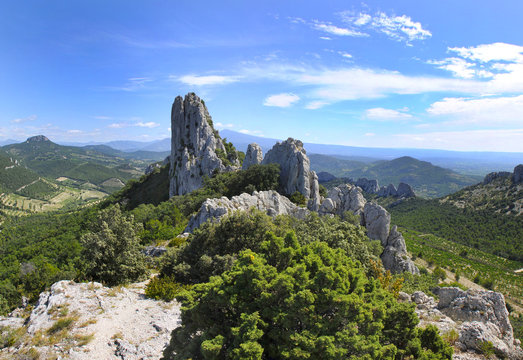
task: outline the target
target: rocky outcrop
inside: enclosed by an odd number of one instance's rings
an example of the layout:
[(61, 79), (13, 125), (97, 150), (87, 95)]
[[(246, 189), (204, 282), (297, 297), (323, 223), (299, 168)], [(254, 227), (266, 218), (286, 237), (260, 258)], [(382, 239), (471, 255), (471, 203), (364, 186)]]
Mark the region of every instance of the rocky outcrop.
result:
[(274, 217), (278, 215), (290, 215), (302, 219), (310, 212), (307, 209), (297, 206), (284, 196), (275, 191), (272, 190), (268, 191), (255, 192), (251, 195), (244, 193), (238, 196), (233, 196), (230, 200), (226, 197), (207, 199), (202, 205), (198, 213), (191, 218), (185, 232), (191, 232), (207, 221), (219, 222), (221, 218), (231, 214), (236, 211), (246, 211), (253, 208), (266, 212), (270, 216)]
[(385, 268), (393, 273), (398, 273), (409, 272), (413, 274), (419, 274), (419, 270), (408, 255), (405, 241), (401, 233), (397, 230), (397, 226), (393, 226), (388, 236), (385, 244), (383, 253), (381, 255), (381, 259)]
[(211, 176), (216, 172), (230, 171), (236, 169), (239, 165), (239, 161), (235, 158), (236, 154), (228, 154), (222, 140), (213, 128), (211, 117), (203, 101), (193, 93), (188, 93), (183, 100), (181, 96), (176, 97), (172, 107), (171, 118), (171, 129), (172, 133), (171, 142), (170, 171), (170, 187), (169, 191), (170, 197), (188, 193), (201, 187), (203, 183), (203, 176)]
[(36, 136), (35, 136), (27, 138), (26, 143), (43, 142), (48, 142), (50, 141), (46, 136), (42, 135), (38, 135)]
[(369, 180), (366, 178), (359, 178), (355, 183), (355, 185), (359, 187), (365, 192), (372, 194), (377, 194), (380, 188), (377, 180)]
[(359, 216), (363, 211), (366, 201), (361, 192), (357, 187), (349, 184), (344, 184), (330, 190), (326, 199), (322, 203), (319, 210), (319, 214), (333, 214), (342, 216), (344, 212), (349, 211)]
[(259, 145), (255, 143), (252, 143), (248, 145), (248, 146), (244, 161), (243, 162), (242, 169), (245, 170), (249, 168), (251, 166), (257, 164), (261, 164), (263, 160), (263, 153), (262, 149)]
[(397, 196), (397, 191), (394, 185), (393, 184), (389, 184), (388, 186), (381, 187), (377, 194), (379, 196), (377, 197), (382, 197)]
[[(103, 359), (123, 359), (127, 360), (144, 359), (158, 359), (170, 337), (171, 331), (181, 324), (179, 303), (174, 302), (169, 303), (145, 298), (144, 294), (145, 282), (133, 284), (125, 287), (108, 288), (97, 282), (83, 283), (75, 283), (71, 281), (60, 281), (51, 286), (50, 290), (40, 294), (39, 300), (25, 324), (15, 323), (12, 327), (24, 327), (26, 335), (13, 346), (0, 349), (0, 359), (22, 359), (29, 349), (38, 354), (40, 359), (67, 359), (80, 360)], [(30, 341), (35, 337), (41, 340)]]
[(301, 141), (289, 138), (285, 141), (276, 143), (271, 150), (268, 151), (263, 161), (264, 164), (276, 163), (280, 165), (280, 183), (282, 192), (287, 195), (291, 195), (297, 191), (304, 195), (308, 202), (308, 208), (313, 211), (318, 211), (320, 204), (319, 185), (316, 173), (310, 169), (310, 161), (308, 157)]
[[(523, 359), (523, 353), (519, 340), (514, 339), (513, 330), (508, 318), (508, 313), (503, 295), (497, 292), (472, 290), (464, 291), (458, 288), (443, 287), (432, 290), (440, 297), (437, 305), (434, 299), (419, 291), (412, 294), (409, 299), (417, 304), (416, 312), (421, 320), (419, 326), (424, 327), (430, 324), (436, 325), (443, 334), (455, 330), (459, 335), (456, 345), (461, 354), (457, 354), (456, 358), (467, 359), (477, 357), (468, 355), (472, 351), (481, 353), (482, 345), (486, 342), (492, 343), (496, 353), (501, 354), (504, 358), (513, 359)], [(402, 298), (409, 297), (402, 293)]]
[(512, 176), (512, 173), (502, 171), (504, 172), (492, 172), (486, 175), (483, 181), (483, 184), (488, 184), (492, 183), (495, 179), (504, 178), (508, 178)]
[(396, 193), (396, 196), (402, 198), (407, 198), (414, 197), (416, 196), (411, 186), (408, 184), (401, 182), (398, 186)]
[(362, 221), (362, 225), (366, 227), (367, 231), (367, 236), (372, 239), (379, 240), (384, 248), (387, 244), (387, 240), (389, 235), (391, 218), (390, 214), (381, 206), (377, 204), (371, 202), (365, 204), (364, 208)]
[(145, 175), (148, 175), (154, 172), (155, 169), (160, 169), (162, 165), (160, 164), (162, 163), (154, 163), (149, 165), (148, 165), (145, 170)]
[(523, 182), (523, 164), (518, 164), (514, 169), (512, 179), (515, 184), (518, 184)]
[(162, 246), (146, 246), (142, 251), (143, 254), (148, 257), (159, 257), (166, 253), (167, 252), (167, 248)]

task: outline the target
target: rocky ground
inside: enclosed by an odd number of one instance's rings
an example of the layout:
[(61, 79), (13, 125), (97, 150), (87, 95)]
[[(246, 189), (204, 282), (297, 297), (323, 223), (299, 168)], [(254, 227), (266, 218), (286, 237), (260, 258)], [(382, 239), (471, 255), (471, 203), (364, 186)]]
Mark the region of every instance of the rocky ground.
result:
[(2, 338), (9, 346), (0, 351), (0, 359), (125, 359), (129, 360), (140, 359), (158, 359), (169, 340), (171, 331), (180, 324), (180, 307), (176, 302), (166, 303), (145, 298), (144, 292), (145, 282), (134, 284), (127, 287), (107, 288), (98, 283), (75, 283), (71, 281), (60, 281), (52, 286), (49, 292), (42, 293), (38, 303), (25, 323), (23, 318), (14, 316), (10, 318), (0, 318), (0, 328), (2, 328)]

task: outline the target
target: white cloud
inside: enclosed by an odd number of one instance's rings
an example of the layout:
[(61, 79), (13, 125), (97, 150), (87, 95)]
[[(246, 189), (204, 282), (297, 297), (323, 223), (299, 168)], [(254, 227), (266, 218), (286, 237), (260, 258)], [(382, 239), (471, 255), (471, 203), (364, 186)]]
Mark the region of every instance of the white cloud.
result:
[(346, 28), (342, 28), (329, 23), (326, 23), (317, 21), (313, 21), (312, 26), (314, 29), (322, 31), (328, 33), (332, 35), (342, 36), (363, 37), (369, 36), (367, 34)]
[(345, 58), (350, 59), (353, 57), (352, 55), (346, 52), (342, 51), (338, 51), (338, 54)]
[(497, 42), (499, 43), (484, 44), (474, 47), (459, 47), (449, 48), (448, 50), (456, 53), (461, 57), (476, 61), (484, 62), (499, 61), (522, 62), (523, 58), (523, 46), (516, 45)]
[(175, 79), (187, 85), (194, 86), (219, 85), (223, 85), (233, 83), (239, 81), (241, 77), (235, 76), (208, 75), (207, 76), (189, 75), (178, 77), (170, 77)]
[(405, 109), (397, 110), (381, 108), (372, 108), (366, 110), (365, 113), (366, 118), (373, 120), (402, 120), (412, 118), (412, 115), (408, 114)]
[[(521, 140), (523, 137), (523, 129), (519, 128), (515, 129), (503, 129), (475, 130), (457, 131), (433, 132), (409, 134), (410, 133), (398, 134), (391, 136), (390, 147), (397, 143), (398, 139), (404, 147), (422, 148), (443, 149), (461, 151), (474, 151), (478, 150), (478, 143), (482, 151), (496, 151), (523, 152), (523, 143)], [(387, 142), (381, 146), (389, 146)]]
[(12, 120), (12, 123), (22, 123), (30, 121), (33, 121), (37, 119), (37, 115), (31, 115), (24, 118), (17, 118)]
[(484, 125), (507, 125), (511, 124), (518, 125), (523, 122), (523, 95), (509, 97), (490, 97), (470, 99), (468, 98), (445, 98), (442, 100), (434, 103), (426, 110), (429, 114), (437, 116), (446, 116), (458, 123), (472, 123)]
[(102, 120), (111, 120), (112, 118), (113, 117), (105, 116), (94, 116), (95, 119)]
[(313, 110), (318, 109), (324, 106), (329, 104), (328, 102), (324, 101), (313, 101), (309, 103), (305, 106), (306, 109)]
[(345, 11), (340, 14), (345, 23), (358, 28), (372, 29), (372, 30), (386, 34), (390, 38), (397, 41), (404, 41), (409, 45), (411, 41), (418, 40), (423, 40), (432, 36), (432, 33), (428, 30), (424, 29), (420, 22), (415, 22), (410, 17), (405, 15), (399, 16), (390, 15), (390, 16), (383, 12), (378, 12), (373, 15), (366, 13), (355, 14), (350, 11)]
[(260, 136), (263, 136), (262, 131), (258, 130), (251, 130), (245, 129), (241, 129), (237, 131), (244, 134)]
[(281, 107), (288, 107), (292, 105), (300, 100), (300, 97), (294, 94), (290, 93), (283, 93), (279, 94), (273, 95), (267, 97), (264, 102), (265, 107), (266, 106)]
[(126, 127), (129, 125), (126, 123), (113, 123), (107, 126), (110, 128), (112, 128), (117, 129)]
[(465, 78), (469, 79), (474, 77), (476, 74), (476, 70), (474, 69), (475, 65), (474, 63), (470, 63), (464, 59), (452, 57), (453, 58), (447, 58), (443, 60), (431, 60), (427, 62), (432, 65), (437, 65), (438, 68), (452, 72), (456, 76), (461, 78)]
[(153, 122), (145, 122), (147, 123), (141, 122), (139, 122), (133, 125), (139, 127), (154, 128), (160, 126), (160, 124)]
[(67, 130), (67, 133), (72, 134), (79, 134), (83, 133), (83, 131), (75, 129), (71, 129), (73, 130)]
[(234, 125), (230, 123), (226, 124), (224, 124), (220, 122), (216, 122), (215, 124), (214, 122), (214, 126), (219, 130), (226, 128), (233, 128), (234, 126)]
[(332, 40), (332, 38), (330, 37), (322, 36), (318, 38), (321, 38), (319, 39), (326, 40)]

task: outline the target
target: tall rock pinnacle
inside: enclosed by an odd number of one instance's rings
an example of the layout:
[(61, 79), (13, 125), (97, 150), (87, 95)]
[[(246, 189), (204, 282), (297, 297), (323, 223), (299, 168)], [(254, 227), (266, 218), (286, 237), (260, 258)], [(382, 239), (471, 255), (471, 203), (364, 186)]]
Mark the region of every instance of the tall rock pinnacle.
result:
[(171, 127), (172, 135), (171, 139), (170, 174), (170, 182), (169, 197), (186, 194), (201, 187), (203, 183), (203, 176), (211, 177), (216, 172), (230, 171), (236, 169), (239, 165), (236, 152), (232, 150), (229, 155), (223, 142), (213, 127), (211, 117), (203, 101), (195, 93), (188, 93), (183, 100), (181, 96), (176, 97), (172, 107), (171, 118)]

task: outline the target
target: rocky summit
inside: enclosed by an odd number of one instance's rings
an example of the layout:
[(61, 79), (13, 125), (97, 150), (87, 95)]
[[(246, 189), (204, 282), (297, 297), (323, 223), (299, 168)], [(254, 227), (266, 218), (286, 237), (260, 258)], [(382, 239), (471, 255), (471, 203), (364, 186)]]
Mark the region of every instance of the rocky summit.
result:
[(242, 165), (242, 169), (244, 170), (248, 169), (251, 165), (261, 164), (263, 160), (263, 151), (261, 147), (257, 144), (256, 143), (252, 143), (248, 145), (248, 146), (245, 158)]
[(267, 164), (275, 163), (280, 165), (281, 170), (280, 174), (281, 190), (287, 195), (291, 195), (296, 192), (303, 194), (308, 201), (308, 206), (309, 210), (316, 211), (319, 209), (320, 203), (319, 187), (318, 178), (315, 172), (310, 169), (310, 161), (308, 157), (301, 141), (289, 138), (285, 141), (276, 143), (271, 150), (268, 151), (262, 163)]
[(169, 197), (186, 194), (201, 187), (203, 183), (203, 176), (211, 176), (216, 172), (231, 171), (236, 169), (240, 166), (235, 150), (228, 154), (224, 143), (213, 127), (212, 119), (203, 101), (195, 93), (188, 93), (184, 99), (180, 96), (176, 97), (172, 107), (171, 118), (171, 132), (172, 130), (170, 165), (170, 182)]

